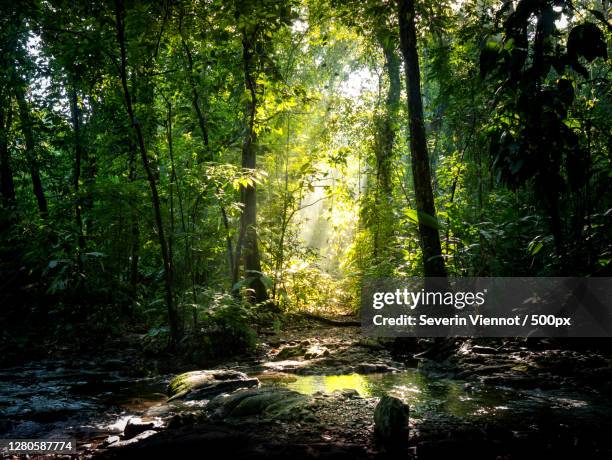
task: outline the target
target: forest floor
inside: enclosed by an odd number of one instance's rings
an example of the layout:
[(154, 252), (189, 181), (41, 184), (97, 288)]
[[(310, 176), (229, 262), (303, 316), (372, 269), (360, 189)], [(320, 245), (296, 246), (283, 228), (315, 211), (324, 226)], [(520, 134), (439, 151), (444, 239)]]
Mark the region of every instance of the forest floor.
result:
[[(144, 377), (133, 371), (146, 364), (138, 354), (138, 337), (131, 335), (94, 360), (45, 360), (0, 370), (2, 437), (46, 437), (69, 433), (79, 440), (80, 457), (125, 458), (187, 456), (206, 451), (207, 458), (224, 457), (253, 458), (376, 458), (399, 455), (403, 458), (438, 458), (447, 455), (457, 458), (522, 458), (538, 455), (542, 458), (612, 458), (612, 444), (608, 438), (612, 428), (612, 360), (608, 352), (550, 340), (529, 341), (456, 339), (430, 350), (428, 341), (404, 343), (400, 353), (388, 342), (362, 337), (358, 327), (329, 325), (300, 320), (278, 333), (263, 330), (255, 354), (215, 365), (216, 372), (241, 372), (260, 381), (257, 388), (235, 390), (232, 398), (249, 397), (255, 402), (239, 410), (227, 399), (193, 395), (168, 401), (165, 388), (177, 371)], [(399, 452), (391, 452), (375, 440), (373, 414), (380, 397), (387, 394), (399, 397), (410, 406), (410, 441)], [(167, 368), (166, 359), (163, 364), (148, 362), (151, 367)]]

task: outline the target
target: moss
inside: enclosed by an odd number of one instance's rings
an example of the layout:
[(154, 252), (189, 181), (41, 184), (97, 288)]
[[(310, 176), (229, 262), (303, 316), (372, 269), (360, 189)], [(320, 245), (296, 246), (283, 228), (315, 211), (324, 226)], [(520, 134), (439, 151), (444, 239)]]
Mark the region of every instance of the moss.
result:
[(311, 397), (297, 393), (295, 394), (277, 401), (267, 406), (264, 412), (265, 417), (270, 419), (289, 420), (302, 419), (311, 414), (307, 409), (311, 404), (313, 400)]
[(190, 378), (199, 371), (197, 371), (180, 374), (169, 382), (168, 387), (168, 394), (170, 397), (182, 392), (186, 391), (192, 388), (193, 384)]
[(244, 390), (235, 392), (229, 395), (220, 395), (209, 403), (208, 409), (216, 412), (218, 416), (245, 417), (262, 415), (269, 419), (286, 419), (302, 417), (305, 413), (310, 414), (304, 410), (313, 402), (312, 397), (290, 390), (276, 389), (270, 388), (266, 389)]
[(192, 399), (208, 399), (212, 396), (225, 392), (229, 392), (241, 388), (247, 388), (259, 385), (259, 380), (255, 378), (250, 378), (245, 374), (241, 372), (230, 370), (203, 370), (184, 373), (174, 378), (168, 385), (168, 389), (169, 401), (187, 396)]
[(236, 407), (231, 412), (230, 416), (238, 417), (262, 414), (267, 408), (273, 404), (278, 402), (286, 397), (285, 393), (269, 392), (264, 392), (266, 393), (255, 394), (240, 401)]

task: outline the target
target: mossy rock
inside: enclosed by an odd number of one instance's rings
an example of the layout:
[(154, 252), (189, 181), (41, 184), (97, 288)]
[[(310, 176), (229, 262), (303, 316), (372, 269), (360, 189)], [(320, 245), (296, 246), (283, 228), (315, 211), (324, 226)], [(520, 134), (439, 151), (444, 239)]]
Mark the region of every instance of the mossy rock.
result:
[(230, 394), (219, 395), (210, 402), (207, 407), (216, 416), (221, 418), (230, 417), (240, 417), (261, 416), (270, 419), (287, 419), (300, 417), (309, 413), (305, 410), (313, 403), (313, 398), (291, 390), (274, 388), (240, 390)]
[(310, 396), (297, 393), (279, 400), (271, 404), (266, 407), (263, 414), (265, 418), (276, 420), (304, 420), (308, 417), (313, 415), (310, 409), (314, 401), (314, 399)]
[(306, 402), (306, 397), (298, 393), (290, 392), (278, 392), (272, 391), (267, 393), (257, 394), (244, 399), (234, 408), (230, 415), (233, 417), (238, 417), (256, 415), (263, 415), (267, 417), (274, 418), (297, 405)]
[(260, 393), (260, 392), (271, 391), (271, 389), (261, 389), (258, 388), (254, 389), (248, 389), (240, 390), (227, 394), (221, 394), (213, 398), (206, 406), (206, 410), (216, 417), (221, 418), (227, 417), (238, 404), (244, 399)]
[(375, 409), (374, 415), (375, 427), (375, 433), (379, 441), (388, 446), (404, 445), (408, 442), (409, 428), (409, 407), (399, 399), (387, 395), (382, 397)]
[(255, 378), (251, 378), (247, 375), (241, 372), (229, 370), (203, 370), (184, 373), (174, 378), (168, 385), (168, 391), (169, 401), (182, 398), (187, 399), (206, 399), (217, 395), (224, 392), (233, 391), (240, 388), (249, 388), (259, 385), (259, 380)]

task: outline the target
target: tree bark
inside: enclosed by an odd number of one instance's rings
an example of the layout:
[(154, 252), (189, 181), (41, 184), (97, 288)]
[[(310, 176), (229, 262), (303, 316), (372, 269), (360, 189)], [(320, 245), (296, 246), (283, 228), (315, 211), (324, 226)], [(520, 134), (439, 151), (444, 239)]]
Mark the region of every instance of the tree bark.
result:
[(408, 107), (410, 134), (410, 142), (411, 160), (420, 238), (423, 256), (424, 276), (429, 277), (446, 277), (446, 270), (442, 256), (440, 240), (438, 229), (429, 220), (437, 221), (432, 187), (430, 166), (423, 117), (423, 110), (420, 84), (420, 73), (415, 25), (415, 17), (414, 0), (398, 0), (399, 12), (400, 45), (404, 59), (406, 84), (408, 97)]
[(384, 68), (389, 80), (383, 113), (378, 121), (377, 136), (375, 147), (376, 163), (376, 221), (373, 238), (374, 248), (374, 257), (382, 261), (388, 260), (389, 248), (392, 243), (392, 219), (390, 202), (392, 198), (392, 171), (393, 151), (396, 134), (395, 124), (400, 102), (401, 87), (400, 82), (400, 62), (395, 49), (395, 40), (383, 33), (379, 33), (378, 40), (382, 50), (385, 60)]
[(16, 90), (16, 97), (19, 109), (19, 113), (21, 125), (21, 129), (25, 139), (26, 155), (31, 177), (34, 194), (36, 198), (39, 210), (40, 216), (44, 219), (48, 217), (48, 206), (41, 181), (39, 169), (35, 151), (35, 141), (33, 131), (33, 123), (23, 87), (19, 86)]
[[(236, 249), (234, 265), (233, 284), (238, 283), (240, 263), (243, 258), (244, 264), (245, 276), (249, 281), (247, 285), (250, 300), (258, 303), (268, 300), (267, 292), (261, 277), (261, 265), (258, 247), (256, 224), (256, 187), (250, 184), (241, 186), (241, 201), (243, 208), (241, 216), (239, 234)], [(254, 130), (255, 117), (257, 105), (256, 85), (253, 74), (253, 35), (243, 31), (242, 37), (245, 86), (249, 94), (246, 104), (246, 132), (242, 147), (242, 168), (254, 170), (256, 166), (256, 134)]]
[(141, 126), (135, 115), (127, 81), (127, 64), (123, 4), (122, 0), (115, 0), (115, 9), (117, 38), (120, 49), (120, 75), (126, 109), (131, 125), (135, 132), (142, 162), (151, 191), (151, 197), (163, 264), (168, 318), (173, 344), (179, 339), (179, 331), (178, 316), (174, 306), (172, 271), (172, 265), (165, 236), (160, 203), (155, 176), (150, 163)]

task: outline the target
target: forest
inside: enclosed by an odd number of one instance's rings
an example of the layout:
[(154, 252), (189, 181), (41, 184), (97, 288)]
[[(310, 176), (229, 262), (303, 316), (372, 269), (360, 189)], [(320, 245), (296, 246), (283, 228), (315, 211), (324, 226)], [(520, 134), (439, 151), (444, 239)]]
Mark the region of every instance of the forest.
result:
[(372, 279), (565, 278), (612, 278), (612, 85), (609, 56), (612, 33), (612, 2), (605, 0), (128, 0), (78, 2), (63, 0), (0, 0), (0, 439), (76, 439), (78, 458), (165, 458), (203, 450), (243, 458), (439, 458), (443, 455), (474, 458), (612, 458), (608, 433), (612, 426), (612, 334), (598, 338), (471, 337), (410, 338), (366, 337), (360, 329), (364, 287)]

